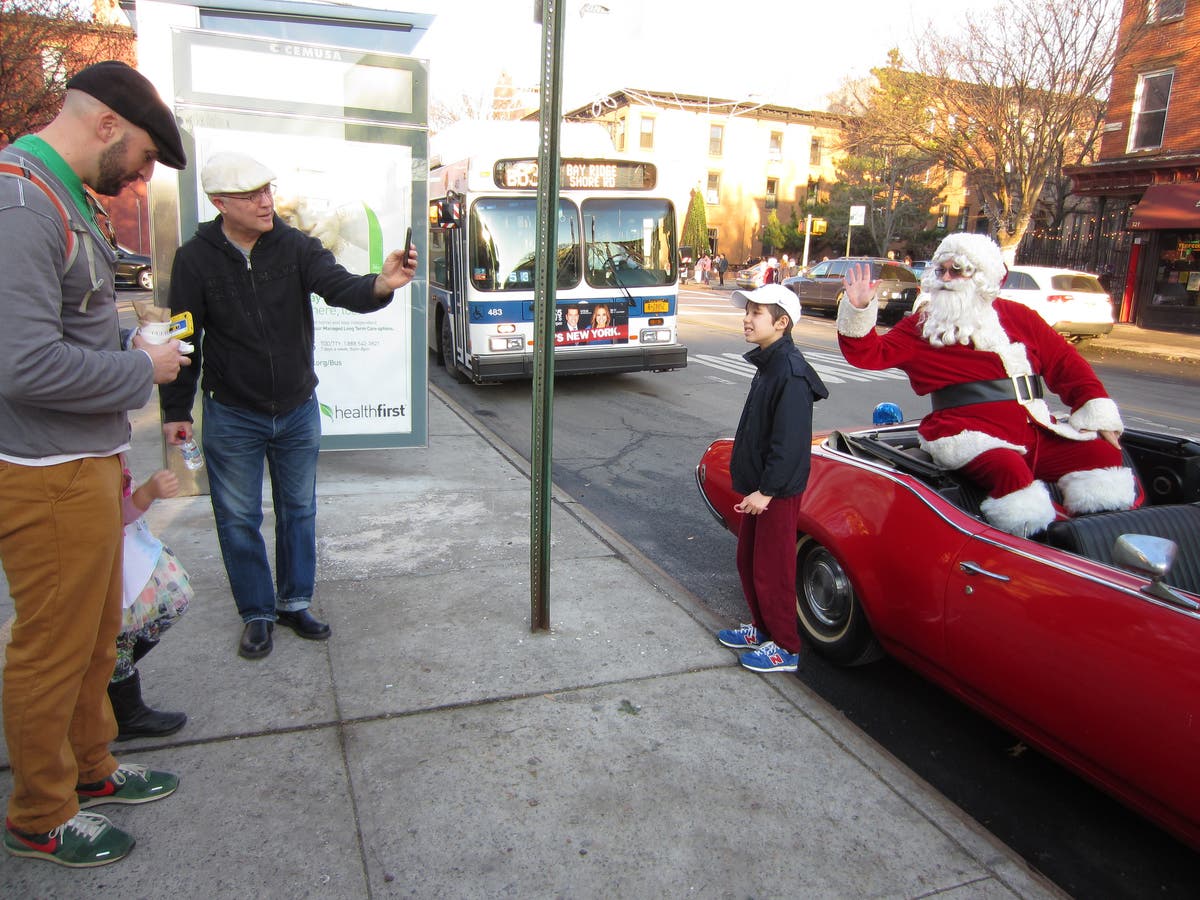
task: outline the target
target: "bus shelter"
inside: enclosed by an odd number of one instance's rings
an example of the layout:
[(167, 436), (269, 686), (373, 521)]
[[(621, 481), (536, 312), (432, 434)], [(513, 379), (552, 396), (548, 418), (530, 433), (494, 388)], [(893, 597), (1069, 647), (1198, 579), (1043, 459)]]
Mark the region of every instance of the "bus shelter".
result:
[(176, 112), (190, 164), (180, 173), (158, 167), (151, 183), (150, 201), (157, 304), (167, 305), (171, 263), (176, 247), (216, 213), (201, 190), (199, 174), (206, 158), (222, 150), (249, 153), (276, 173), (276, 212), (290, 224), (320, 239), (344, 266), (357, 273), (378, 271), (389, 250), (400, 249), (409, 226), (422, 263), (419, 276), (384, 310), (365, 316), (327, 306), (314, 296), (315, 348), (323, 449), (363, 449), (426, 446), (427, 436), (425, 329), (427, 288), (425, 277), (428, 161), (428, 64), (408, 55), (434, 17), (354, 6), (265, 0), (205, 0), (203, 7), (184, 0), (137, 0), (135, 13), (140, 67)]

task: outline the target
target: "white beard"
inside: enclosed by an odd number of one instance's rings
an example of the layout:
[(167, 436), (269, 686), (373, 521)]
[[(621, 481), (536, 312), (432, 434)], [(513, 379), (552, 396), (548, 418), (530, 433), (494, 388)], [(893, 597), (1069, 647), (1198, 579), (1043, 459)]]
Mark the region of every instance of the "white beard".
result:
[(934, 347), (970, 344), (975, 337), (991, 330), (995, 316), (990, 302), (980, 300), (978, 288), (973, 279), (965, 278), (936, 283), (929, 292), (929, 299), (922, 309), (921, 335)]

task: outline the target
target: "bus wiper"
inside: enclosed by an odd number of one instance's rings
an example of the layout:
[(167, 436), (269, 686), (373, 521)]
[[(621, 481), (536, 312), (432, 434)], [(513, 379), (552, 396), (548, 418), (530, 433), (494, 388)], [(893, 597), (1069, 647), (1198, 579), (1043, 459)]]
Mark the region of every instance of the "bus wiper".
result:
[(610, 246), (611, 242), (605, 241), (603, 245), (605, 250), (605, 259), (613, 274), (615, 283), (620, 289), (626, 300), (633, 300), (632, 295), (621, 279), (620, 273), (611, 253)]

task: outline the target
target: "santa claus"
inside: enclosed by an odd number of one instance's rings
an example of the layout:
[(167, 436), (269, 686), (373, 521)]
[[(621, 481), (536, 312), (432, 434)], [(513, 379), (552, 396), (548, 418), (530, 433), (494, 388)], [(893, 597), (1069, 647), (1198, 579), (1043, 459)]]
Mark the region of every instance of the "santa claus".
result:
[[(1057, 516), (1045, 482), (1057, 482), (1067, 513), (1076, 514), (1131, 508), (1136, 495), (1133, 473), (1123, 465), (1118, 438), (1124, 427), (1117, 406), (1108, 396), (1089, 364), (1031, 308), (996, 297), (1007, 271), (998, 245), (985, 235), (961, 233), (945, 237), (921, 279), (926, 301), (882, 337), (875, 330), (878, 307), (868, 265), (855, 266), (845, 277), (845, 294), (838, 311), (839, 342), (846, 360), (859, 367), (878, 370), (897, 367), (907, 373), (915, 393), (931, 396), (932, 410), (919, 424), (920, 444), (940, 467), (961, 471), (988, 490), (981, 512), (993, 526), (1024, 537), (1044, 530)], [(1072, 410), (1063, 422), (1052, 416), (1043, 397), (1047, 388)]]

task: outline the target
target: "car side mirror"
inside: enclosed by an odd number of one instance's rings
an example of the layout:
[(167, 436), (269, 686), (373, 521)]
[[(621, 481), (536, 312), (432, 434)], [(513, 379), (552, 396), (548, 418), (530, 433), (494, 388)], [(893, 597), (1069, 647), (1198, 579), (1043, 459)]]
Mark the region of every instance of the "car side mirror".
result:
[(1151, 582), (1142, 591), (1150, 596), (1189, 611), (1200, 611), (1200, 604), (1181, 595), (1164, 583), (1176, 559), (1178, 548), (1173, 541), (1155, 536), (1139, 534), (1123, 534), (1116, 539), (1113, 549), (1113, 559), (1118, 566), (1149, 578)]

